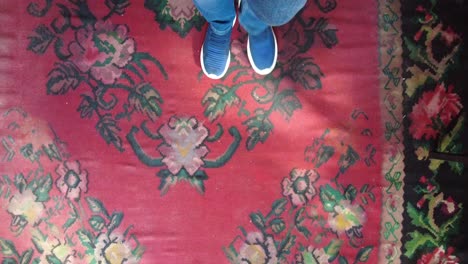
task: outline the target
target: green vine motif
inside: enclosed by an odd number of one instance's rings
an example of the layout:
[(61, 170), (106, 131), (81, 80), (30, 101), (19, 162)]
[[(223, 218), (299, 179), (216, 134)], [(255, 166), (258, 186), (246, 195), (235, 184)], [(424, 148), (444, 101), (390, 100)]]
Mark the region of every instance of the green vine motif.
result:
[[(0, 187), (2, 191), (8, 188), (9, 192), (0, 198), (7, 200), (8, 212), (13, 215), (10, 225), (10, 231), (22, 240), (26, 241), (27, 237), (31, 236), (32, 246), (20, 255), (13, 241), (0, 237), (0, 252), (3, 257), (3, 263), (31, 263), (35, 264), (47, 261), (51, 263), (65, 263), (69, 261), (85, 261), (91, 263), (99, 263), (107, 256), (98, 257), (98, 250), (107, 251), (104, 247), (107, 241), (111, 244), (118, 244), (128, 247), (127, 241), (133, 241), (136, 246), (132, 249), (132, 253), (125, 257), (137, 260), (141, 258), (144, 251), (134, 234), (130, 234), (131, 225), (120, 236), (118, 231), (124, 216), (122, 212), (115, 211), (110, 214), (100, 200), (89, 196), (84, 198), (91, 214), (89, 218), (82, 204), (82, 199), (76, 200), (70, 200), (62, 196), (51, 196), (52, 182), (38, 182), (42, 177), (26, 180), (21, 173), (12, 178), (5, 174)], [(66, 222), (57, 221), (62, 215), (68, 215)], [(31, 225), (28, 235), (24, 232), (27, 225)], [(104, 239), (105, 236), (114, 238), (113, 242)], [(50, 174), (44, 176), (50, 179)]]
[[(453, 30), (449, 20), (445, 21), (443, 13), (438, 13), (440, 7), (436, 1), (419, 2), (417, 6), (413, 6), (410, 11), (416, 10), (417, 18), (406, 22), (408, 31), (403, 38), (407, 56), (406, 60), (403, 64), (406, 72), (411, 78), (405, 80), (405, 93), (409, 111), (405, 114), (410, 117), (410, 124), (407, 132), (411, 142), (406, 148), (414, 149), (414, 158), (423, 161), (428, 160), (430, 150), (442, 152), (461, 153), (463, 148), (462, 143), (464, 118), (462, 102), (460, 96), (460, 87), (451, 84), (452, 74), (460, 71), (460, 53), (463, 44), (459, 33)], [(417, 184), (409, 192), (415, 191), (419, 200), (405, 202), (405, 216), (409, 221), (407, 233), (408, 237), (403, 246), (402, 252), (409, 261), (424, 260), (433, 261), (435, 256), (442, 261), (451, 261), (457, 264), (460, 260), (454, 253), (453, 244), (462, 224), (463, 205), (441, 190), (436, 177), (451, 177), (450, 173), (454, 175), (462, 175), (463, 169), (462, 163), (431, 160), (427, 163), (422, 163), (418, 171), (429, 171), (430, 177), (422, 176)], [(432, 116), (416, 116), (421, 113), (421, 109), (431, 109)], [(443, 98), (443, 104), (437, 104), (429, 106), (429, 101), (435, 102), (434, 98)], [(446, 168), (440, 167), (444, 163), (448, 163)], [(390, 178), (396, 179), (398, 175), (394, 175)], [(425, 123), (419, 121), (429, 120)]]
[[(5, 161), (8, 167), (18, 169), (15, 173), (5, 172), (0, 179), (0, 199), (3, 206), (1, 214), (11, 219), (5, 226), (10, 232), (11, 236), (0, 237), (0, 257), (4, 263), (88, 263), (121, 263), (124, 258), (137, 264), (145, 252), (132, 230), (132, 225), (126, 227), (123, 223), (124, 213), (120, 211), (110, 211), (101, 200), (88, 194), (89, 179), (88, 172), (79, 161), (71, 160), (70, 155), (64, 147), (66, 143), (61, 140), (49, 126), (43, 126), (20, 109), (9, 109), (1, 117), (8, 128), (5, 132), (10, 133), (0, 139), (8, 138), (10, 154)], [(38, 143), (38, 137), (45, 140)], [(18, 134), (18, 131), (28, 132)], [(28, 157), (34, 154), (34, 159)]]
[[(367, 262), (373, 250), (373, 246), (359, 247), (356, 258), (351, 262), (343, 255), (339, 254), (344, 242), (341, 238), (325, 227), (326, 220), (321, 217), (307, 213), (305, 207), (296, 210), (288, 206), (288, 202), (284, 197), (273, 202), (271, 209), (268, 214), (264, 215), (260, 212), (255, 212), (250, 214), (250, 219), (253, 225), (259, 230), (263, 237), (273, 237), (276, 250), (275, 258), (285, 263), (319, 263), (319, 259), (331, 262), (337, 259), (342, 263), (353, 263)], [(226, 248), (224, 248), (224, 252), (231, 263), (238, 263), (239, 259), (246, 260), (250, 257), (248, 253), (242, 252), (243, 245), (238, 250), (235, 245), (248, 243), (249, 237), (252, 233), (248, 233), (243, 227), (240, 227), (242, 235), (235, 238), (231, 244)], [(304, 246), (315, 241), (318, 243), (324, 238), (329, 240), (327, 246), (322, 249)], [(315, 221), (323, 227), (314, 227), (323, 229), (319, 234), (312, 236), (312, 231), (308, 229)], [(314, 254), (313, 251), (323, 251), (320, 255)], [(305, 260), (310, 258), (310, 262), (305, 262)], [(298, 261), (299, 258), (304, 262)]]
[[(110, 11), (100, 19), (94, 15), (86, 1), (69, 1), (65, 4), (57, 3), (59, 15), (53, 19), (49, 26), (42, 24), (38, 26), (29, 38), (28, 50), (38, 54), (45, 54), (51, 45), (58, 60), (48, 74), (47, 93), (53, 95), (61, 95), (85, 86), (89, 87), (89, 92), (83, 93), (81, 103), (77, 109), (82, 118), (97, 119), (96, 129), (107, 144), (112, 145), (120, 151), (124, 151), (124, 144), (121, 137), (121, 124), (123, 120), (131, 121), (133, 116), (137, 114), (148, 120), (155, 121), (162, 113), (163, 100), (155, 87), (144, 79), (150, 72), (150, 65), (158, 69), (164, 79), (168, 79), (168, 75), (161, 63), (149, 53), (137, 51), (135, 40), (128, 35), (128, 27), (124, 25), (114, 25), (108, 20), (114, 15), (123, 13), (130, 4), (128, 0), (106, 0), (105, 4)], [(28, 9), (32, 15), (37, 14), (38, 4), (32, 3)], [(51, 1), (47, 1), (47, 6), (40, 12), (41, 16), (45, 16), (51, 8)], [(71, 25), (71, 16), (79, 17), (81, 25)], [(90, 49), (96, 49), (99, 54), (94, 57), (86, 55)], [(73, 39), (68, 39), (65, 34), (70, 31), (75, 34)], [(127, 98), (122, 98), (123, 94), (127, 94)]]
[[(226, 151), (218, 157), (213, 159), (205, 158), (209, 151), (205, 143), (213, 143), (218, 141), (224, 134), (224, 129), (221, 124), (217, 124), (217, 131), (211, 136), (208, 129), (201, 124), (194, 118), (182, 118), (174, 116), (166, 123), (159, 127), (157, 133), (153, 133), (147, 126), (147, 122), (143, 122), (140, 127), (133, 126), (127, 135), (127, 139), (136, 155), (142, 163), (150, 167), (165, 167), (158, 172), (157, 176), (161, 179), (159, 189), (162, 195), (166, 194), (169, 189), (180, 181), (187, 181), (202, 194), (205, 192), (204, 181), (208, 179), (208, 176), (202, 168), (218, 168), (224, 166), (232, 157), (236, 151), (241, 141), (241, 136), (237, 128), (233, 127), (229, 128), (228, 132), (233, 137), (233, 141), (228, 147)], [(147, 154), (137, 139), (137, 135), (141, 130), (148, 139), (162, 142), (158, 147), (161, 157), (153, 157)]]
[[(233, 43), (233, 50), (234, 58), (225, 76), (221, 79), (222, 83), (214, 84), (206, 93), (202, 100), (202, 104), (205, 108), (204, 115), (213, 122), (220, 118), (231, 108), (235, 106), (239, 108), (239, 116), (245, 115), (246, 119), (242, 123), (247, 127), (248, 137), (246, 143), (246, 148), (251, 151), (260, 143), (265, 143), (273, 131), (274, 127), (270, 117), (275, 112), (280, 113), (288, 122), (293, 116), (295, 111), (303, 107), (290, 84), (295, 84), (307, 90), (317, 90), (322, 88), (321, 78), (325, 75), (311, 57), (306, 55), (318, 37), (329, 48), (333, 48), (338, 42), (336, 35), (337, 30), (329, 26), (326, 18), (306, 18), (302, 13), (290, 22), (289, 27), (278, 33), (283, 38), (288, 39), (287, 45), (279, 51), (279, 58), (275, 70), (270, 75), (263, 77), (253, 74), (245, 55), (246, 35)], [(251, 89), (251, 98), (241, 98), (237, 93), (241, 89)], [(244, 109), (252, 99), (254, 104), (253, 111)], [(329, 1), (331, 5), (333, 1)], [(204, 74), (200, 73), (200, 77)]]
[[(268, 259), (274, 259), (281, 263), (295, 263), (293, 264), (332, 262), (337, 260), (341, 263), (366, 263), (373, 252), (374, 246), (362, 246), (363, 236), (362, 230), (364, 223), (364, 207), (357, 205), (358, 198), (368, 195), (374, 197), (373, 188), (368, 185), (363, 185), (358, 192), (354, 185), (348, 185), (344, 193), (328, 184), (319, 187), (318, 195), (313, 184), (319, 177), (316, 171), (293, 169), (291, 173), (291, 181), (287, 177), (283, 181), (283, 193), (286, 197), (278, 199), (273, 202), (270, 210), (265, 215), (260, 211), (250, 213), (250, 221), (259, 233), (246, 231), (245, 227), (240, 227), (242, 235), (236, 237), (228, 247), (224, 248), (224, 252), (231, 263), (239, 263), (239, 261), (250, 261), (259, 256), (266, 256), (274, 252)], [(346, 234), (349, 245), (357, 250), (356, 256), (352, 261), (340, 252), (346, 241), (342, 234)], [(254, 252), (261, 252), (254, 256), (246, 249), (255, 245), (259, 245)], [(316, 194), (320, 199), (321, 208), (314, 203), (314, 198)], [(325, 248), (315, 248), (313, 244), (319, 244), (327, 241)], [(308, 191), (296, 189), (307, 184)], [(253, 236), (261, 244), (252, 244)], [(267, 261), (263, 263), (271, 263)]]
[[(366, 208), (377, 202), (375, 186), (368, 184), (357, 186), (353, 184), (343, 184), (339, 177), (331, 178), (329, 182), (316, 186), (316, 182), (323, 182), (323, 177), (319, 175), (318, 168), (331, 161), (334, 155), (339, 155), (337, 163), (338, 176), (346, 174), (348, 170), (359, 161), (360, 154), (352, 147), (339, 140), (334, 139), (334, 131), (326, 129), (320, 137), (314, 139), (311, 144), (305, 148), (304, 159), (312, 164), (315, 169), (292, 169), (289, 176), (284, 178), (281, 184), (283, 197), (274, 201), (267, 212), (257, 211), (250, 213), (249, 217), (254, 231), (250, 228), (240, 227), (241, 235), (237, 236), (224, 250), (226, 256), (231, 263), (260, 261), (262, 263), (289, 263), (294, 264), (317, 263), (364, 263), (375, 257), (376, 253), (373, 246), (365, 244), (365, 228), (367, 219)], [(354, 121), (359, 115), (352, 113), (351, 117)], [(350, 249), (356, 252), (353, 256), (349, 256)], [(361, 111), (364, 118), (368, 120), (367, 115)]]
[(37, 3), (33, 2), (28, 5), (27, 10), (30, 15), (37, 17), (41, 17), (45, 16), (51, 7), (52, 5), (52, 1), (54, 0), (45, 0), (45, 4), (44, 7), (41, 8)]
[[(440, 188), (434, 179), (427, 179), (423, 176), (420, 181), (422, 186), (418, 185), (415, 189), (417, 193), (422, 194), (422, 198), (418, 202), (416, 206), (407, 202), (406, 211), (411, 220), (411, 224), (420, 229), (409, 232), (410, 239), (404, 244), (405, 254), (408, 258), (413, 258), (417, 252), (428, 248), (433, 249), (442, 246), (447, 249), (452, 236), (458, 233), (459, 225), (463, 212), (463, 208), (461, 203), (457, 203), (450, 197), (444, 199), (444, 194), (440, 192)], [(441, 208), (445, 217), (443, 222), (435, 223), (436, 215)], [(427, 211), (420, 210), (427, 202)]]

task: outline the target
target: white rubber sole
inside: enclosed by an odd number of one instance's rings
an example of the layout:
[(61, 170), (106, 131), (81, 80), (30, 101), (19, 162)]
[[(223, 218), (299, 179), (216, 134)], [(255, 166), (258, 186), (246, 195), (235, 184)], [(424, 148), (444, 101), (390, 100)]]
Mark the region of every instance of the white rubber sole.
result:
[[(229, 48), (229, 52), (228, 59), (227, 59), (225, 67), (221, 75), (217, 75), (208, 73), (205, 68), (204, 66), (203, 51), (204, 47), (204, 43), (203, 43), (200, 54), (200, 61), (203, 73), (209, 78), (214, 80), (221, 79), (227, 73), (231, 60), (231, 52)], [(237, 19), (237, 15), (234, 19), (232, 26), (233, 28)]]
[(276, 36), (272, 28), (270, 28), (272, 32), (274, 38), (275, 48), (275, 54), (274, 59), (272, 64), (269, 68), (263, 69), (259, 69), (255, 64), (252, 57), (250, 49), (250, 38), (248, 38), (247, 43), (247, 53), (249, 61), (252, 67), (256, 73), (262, 75), (266, 75), (272, 72), (274, 69), (276, 65), (278, 53), (278, 50)]
[(203, 53), (203, 45), (202, 47), (200, 57), (201, 66), (204, 73), (208, 78), (213, 79), (221, 79), (226, 73), (228, 69), (230, 64), (230, 60), (231, 54), (228, 55), (228, 58), (224, 69), (222, 74), (218, 76), (218, 75), (213, 74), (209, 74), (206, 70), (204, 66)]

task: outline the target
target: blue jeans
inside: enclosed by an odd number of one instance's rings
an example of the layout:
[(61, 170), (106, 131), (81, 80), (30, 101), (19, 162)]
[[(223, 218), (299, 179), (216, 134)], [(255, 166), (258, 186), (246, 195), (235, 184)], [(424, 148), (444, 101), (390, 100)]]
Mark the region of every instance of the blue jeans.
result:
[[(307, 0), (242, 0), (241, 10), (239, 16), (239, 21), (243, 28), (251, 35), (256, 35), (262, 32), (270, 26), (279, 26), (289, 22), (304, 6)], [(222, 34), (229, 31), (232, 25), (236, 13), (234, 5), (234, 0), (193, 0), (197, 8), (209, 23), (215, 33)]]

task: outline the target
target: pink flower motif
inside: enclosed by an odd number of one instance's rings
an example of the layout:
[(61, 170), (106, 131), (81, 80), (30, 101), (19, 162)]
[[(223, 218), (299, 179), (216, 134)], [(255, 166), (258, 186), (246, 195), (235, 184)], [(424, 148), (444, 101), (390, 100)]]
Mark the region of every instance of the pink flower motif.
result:
[(427, 200), (425, 197), (423, 197), (417, 202), (417, 206), (420, 210), (422, 208)]
[(415, 154), (418, 160), (427, 160), (427, 159), (429, 155), (429, 149), (428, 151), (427, 147), (419, 147), (415, 150)]
[(427, 183), (427, 179), (426, 176), (422, 176), (419, 180), (419, 182), (424, 184)]
[(454, 201), (452, 197), (448, 197), (448, 198), (442, 201), (442, 212), (447, 215), (452, 215), (460, 208), (458, 204)]
[(86, 193), (88, 189), (87, 188), (88, 181), (87, 176), (88, 174), (86, 170), (81, 170), (79, 161), (71, 162), (67, 161), (57, 166), (56, 172), (60, 177), (56, 181), (56, 185), (61, 192), (65, 194), (68, 199), (73, 199), (78, 200), (82, 191)]
[(260, 233), (249, 233), (244, 244), (240, 247), (237, 263), (242, 264), (278, 264), (277, 254), (277, 250), (273, 238), (270, 236), (265, 236)]
[(438, 85), (434, 91), (425, 92), (418, 102), (413, 108), (409, 116), (411, 123), (409, 130), (412, 135), (415, 139), (434, 139), (439, 133), (441, 126), (446, 126), (451, 122), (453, 118), (457, 116), (462, 108), (462, 105), (460, 101), (460, 97), (456, 94), (451, 92), (451, 88), (449, 86), (448, 92), (443, 85)]
[(187, 171), (190, 176), (193, 176), (196, 171), (204, 164), (202, 158), (206, 156), (209, 151), (207, 147), (202, 144), (208, 135), (208, 130), (194, 118), (182, 118), (172, 117), (167, 124), (164, 124), (159, 131), (165, 142), (157, 148), (164, 157), (162, 161), (165, 163), (171, 173), (175, 175), (183, 168)]
[(459, 260), (456, 256), (452, 255), (454, 249), (450, 247), (448, 249), (446, 253), (443, 246), (436, 248), (433, 252), (422, 255), (421, 257), (417, 262), (417, 264), (460, 264)]
[(78, 30), (75, 34), (75, 41), (71, 42), (69, 46), (69, 50), (72, 54), (71, 61), (84, 73), (90, 73), (92, 77), (103, 82), (105, 84), (110, 84), (114, 83), (116, 79), (120, 77), (122, 73), (122, 68), (126, 66), (132, 58), (132, 55), (135, 51), (135, 44), (133, 39), (127, 36), (128, 30), (127, 25), (113, 25), (109, 22), (98, 21), (93, 27), (89, 26)]
[(175, 21), (179, 21), (182, 22), (182, 25), (194, 17), (196, 13), (196, 9), (194, 5), (192, 0), (168, 0), (166, 8), (167, 7), (171, 16)]
[(290, 175), (290, 179), (285, 177), (282, 183), (284, 196), (289, 196), (293, 205), (296, 206), (301, 206), (305, 204), (313, 198), (316, 194), (316, 190), (312, 183), (317, 182), (319, 175), (316, 171), (312, 170), (298, 169), (293, 169)]

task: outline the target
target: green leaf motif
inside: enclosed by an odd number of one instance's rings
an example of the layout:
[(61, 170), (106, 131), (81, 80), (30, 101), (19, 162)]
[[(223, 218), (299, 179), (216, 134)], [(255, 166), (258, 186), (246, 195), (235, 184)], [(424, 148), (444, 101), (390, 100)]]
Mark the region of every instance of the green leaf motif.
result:
[(123, 217), (124, 216), (122, 212), (114, 212), (111, 217), (110, 223), (108, 227), (108, 230), (114, 230), (114, 229), (119, 227), (122, 221)]
[[(200, 194), (204, 194), (205, 190), (204, 181), (209, 178), (208, 177), (205, 171), (201, 170), (196, 171), (194, 175), (190, 177), (186, 170), (181, 170), (181, 173), (179, 173), (178, 177), (182, 177), (186, 179), (188, 179), (192, 186), (196, 188), (196, 189)], [(180, 175), (183, 173), (183, 176)]]
[(341, 155), (339, 160), (338, 163), (340, 170), (341, 173), (345, 173), (347, 169), (353, 165), (358, 161), (360, 160), (360, 157), (358, 153), (350, 146), (348, 146), (346, 154)]
[(94, 252), (94, 248), (95, 246), (93, 240), (94, 240), (93, 236), (90, 232), (85, 229), (81, 229), (77, 231), (77, 234), (82, 245), (87, 248), (86, 252), (91, 254)]
[(427, 234), (423, 234), (416, 230), (408, 234), (412, 238), (406, 242), (404, 246), (404, 255), (411, 259), (419, 248), (423, 247), (424, 248), (430, 248), (437, 247), (437, 243), (436, 242), (432, 236)]
[(13, 258), (4, 258), (2, 262), (2, 264), (17, 264), (17, 261)]
[(22, 193), (27, 184), (25, 179), (22, 173), (20, 173), (15, 176), (15, 178), (14, 183), (17, 189)]
[(361, 187), (360, 192), (362, 193), (367, 192), (368, 188), (369, 188), (369, 184), (365, 184)]
[(280, 256), (283, 254), (290, 254), (291, 248), (295, 245), (296, 237), (296, 236), (289, 234), (281, 241), (281, 242), (279, 246), (278, 255)]
[(329, 262), (333, 262), (336, 258), (338, 255), (340, 250), (343, 243), (343, 241), (342, 240), (334, 239), (324, 248), (326, 254), (329, 256)]
[(333, 188), (328, 184), (320, 187), (320, 199), (321, 201), (325, 211), (330, 212), (334, 212), (334, 208), (340, 201), (344, 199), (344, 198), (341, 193), (337, 190)]
[(128, 101), (130, 106), (137, 111), (144, 114), (154, 122), (162, 113), (162, 109), (160, 105), (163, 101), (159, 93), (151, 84), (147, 83), (143, 83), (138, 85), (137, 86), (134, 92), (131, 92), (128, 97)]
[(301, 233), (307, 238), (309, 238), (311, 236), (311, 232), (304, 226), (300, 225), (296, 225), (297, 230)]
[(356, 261), (363, 262), (367, 262), (371, 253), (373, 249), (373, 246), (368, 246), (359, 250), (359, 251), (356, 257)]
[(33, 253), (33, 249), (29, 249), (25, 251), (22, 255), (20, 259), (20, 264), (29, 264), (31, 261)]
[(255, 112), (255, 116), (251, 117), (242, 123), (247, 126), (247, 131), (249, 135), (246, 144), (248, 150), (252, 150), (258, 143), (263, 143), (266, 141), (273, 129), (273, 125), (264, 109), (257, 109)]
[(62, 227), (62, 228), (66, 230), (67, 229), (69, 228), (76, 222), (77, 218), (73, 217), (72, 217), (68, 219), (67, 220)]
[(114, 12), (120, 15), (123, 15), (125, 11), (125, 10), (130, 4), (129, 0), (106, 0), (105, 3), (107, 7), (112, 11), (110, 12)]
[(55, 36), (50, 30), (48, 27), (42, 24), (37, 27), (34, 31), (35, 31), (35, 35), (33, 36), (28, 37), (29, 41), (28, 47), (27, 49), (32, 51), (37, 54), (44, 54), (47, 50), (51, 43), (55, 37)]
[(231, 245), (230, 244), (229, 248), (223, 247), (223, 250), (227, 259), (232, 263), (235, 263), (237, 260), (237, 254), (238, 256), (236, 249)]
[(461, 209), (454, 215), (444, 223), (440, 226), (440, 236), (442, 240), (448, 239), (448, 236), (450, 236), (457, 233), (459, 230), (460, 225), (459, 222), (461, 219), (463, 215), (463, 209)]
[(157, 174), (157, 175), (160, 179), (160, 184), (158, 188), (161, 192), (161, 196), (166, 194), (170, 188), (171, 187), (175, 185), (178, 181), (178, 180), (177, 176), (172, 175), (172, 174), (169, 170), (165, 169), (161, 169)]
[(337, 30), (335, 29), (327, 29), (319, 33), (319, 36), (327, 48), (331, 48), (336, 45), (338, 44), (338, 39), (336, 35)]
[(450, 169), (456, 174), (460, 176), (462, 176), (462, 175), (464, 171), (464, 164), (460, 162), (448, 162)]
[(109, 215), (102, 202), (99, 200), (95, 198), (89, 197), (85, 197), (86, 200), (90, 210), (94, 213), (99, 214), (104, 214), (104, 216), (109, 217)]
[(219, 84), (214, 86), (210, 89), (208, 91), (205, 95), (202, 100), (202, 104), (205, 108), (204, 115), (212, 122), (218, 118), (224, 115), (227, 107), (230, 107), (240, 102), (240, 100), (232, 88), (224, 85)]
[(52, 187), (53, 183), (52, 176), (49, 174), (43, 177), (42, 177), (37, 180), (37, 188), (34, 189), (33, 192), (36, 196), (38, 202), (45, 202), (49, 200), (49, 193)]
[(125, 151), (124, 150), (122, 144), (122, 140), (118, 134), (121, 129), (118, 126), (116, 121), (112, 118), (111, 114), (105, 114), (99, 121), (96, 127), (102, 137), (103, 137), (107, 144), (112, 144), (121, 152)]
[(4, 239), (0, 238), (0, 245), (1, 251), (4, 256), (18, 256), (18, 253), (13, 243), (9, 240)]
[(94, 230), (99, 232), (100, 231), (104, 228), (105, 224), (105, 220), (100, 216), (96, 215), (93, 215), (88, 221), (90, 225)]
[(80, 117), (83, 118), (90, 118), (92, 117), (94, 112), (97, 108), (97, 104), (91, 97), (86, 95), (82, 95), (82, 99), (83, 98), (77, 110), (78, 111), (80, 112)]
[(295, 57), (289, 65), (289, 69), (286, 73), (293, 81), (300, 84), (304, 89), (309, 90), (322, 89), (321, 77), (325, 76), (321, 71), (319, 66), (313, 62), (312, 58), (306, 57), (308, 58)]
[(271, 221), (270, 225), (274, 233), (277, 234), (281, 233), (285, 228), (285, 223), (282, 219), (278, 218), (276, 218)]
[(281, 215), (284, 212), (285, 208), (286, 204), (287, 206), (288, 200), (285, 198), (281, 198), (273, 202), (272, 207), (272, 213), (276, 215), (277, 216)]
[(48, 80), (46, 84), (47, 90), (47, 94), (58, 95), (66, 94), (70, 89), (74, 90), (78, 87), (81, 82), (82, 78), (81, 78), (79, 70), (73, 64), (69, 63), (56, 63), (54, 67), (48, 74)]
[(303, 263), (306, 264), (319, 264), (313, 255), (312, 252), (307, 251), (303, 251), (305, 252), (302, 252), (303, 259)]
[(277, 97), (275, 107), (276, 111), (277, 109), (288, 121), (293, 115), (294, 111), (295, 111), (302, 108), (300, 101), (295, 94), (295, 90), (289, 89), (290, 90), (285, 90), (278, 94)]
[(425, 216), (424, 216), (422, 212), (418, 211), (411, 203), (408, 203), (407, 208), (407, 210), (406, 210), (408, 214), (411, 219), (411, 224), (412, 224), (417, 227), (420, 227), (427, 230), (430, 230), (429, 219)]
[(54, 255), (47, 255), (46, 258), (49, 264), (62, 264), (61, 260), (59, 259)]
[(352, 185), (350, 183), (346, 189), (344, 194), (346, 199), (351, 201), (352, 203), (356, 197), (357, 193), (357, 189)]
[(338, 259), (339, 264), (348, 264), (348, 262), (346, 258), (340, 255)]
[(168, 79), (168, 75), (161, 63), (150, 54), (146, 52), (135, 52), (132, 57), (132, 61), (141, 69), (147, 74), (149, 73), (148, 69), (147, 68), (143, 63), (142, 61), (145, 60), (153, 63), (160, 71), (163, 75), (166, 80)]
[(325, 145), (322, 145), (318, 151), (317, 155), (318, 157), (316, 161), (315, 167), (318, 168), (322, 165), (324, 164), (334, 155), (335, 151), (334, 147)]
[(258, 229), (263, 231), (265, 228), (265, 220), (262, 214), (260, 213), (251, 213), (250, 216), (250, 218), (252, 222)]

